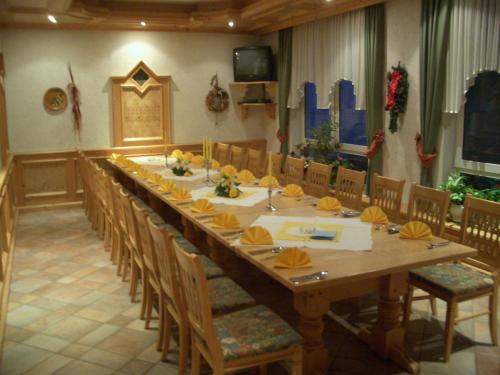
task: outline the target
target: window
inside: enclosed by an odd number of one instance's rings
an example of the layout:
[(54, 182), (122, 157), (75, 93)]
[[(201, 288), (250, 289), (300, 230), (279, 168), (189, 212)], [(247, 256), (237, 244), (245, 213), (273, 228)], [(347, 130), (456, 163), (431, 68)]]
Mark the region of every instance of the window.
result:
[(323, 109), (321, 108), (317, 108), (317, 102), (316, 87), (314, 83), (306, 82), (304, 89), (305, 119), (305, 139), (314, 139), (314, 130), (322, 123), (330, 121), (330, 108)]
[[(366, 123), (366, 110), (356, 110), (356, 98), (354, 92), (354, 87), (351, 81), (343, 80), (339, 84), (339, 140), (342, 146), (343, 145), (367, 146)], [(347, 149), (350, 147), (341, 147)]]

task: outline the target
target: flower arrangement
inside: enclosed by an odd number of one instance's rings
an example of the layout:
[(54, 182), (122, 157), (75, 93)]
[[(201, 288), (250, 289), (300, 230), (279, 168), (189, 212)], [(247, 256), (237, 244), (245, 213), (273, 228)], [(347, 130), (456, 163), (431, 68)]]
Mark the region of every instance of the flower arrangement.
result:
[(192, 176), (193, 174), (189, 167), (188, 168), (189, 162), (190, 161), (186, 159), (181, 156), (177, 156), (177, 161), (171, 168), (172, 173), (177, 176)]
[(221, 178), (215, 187), (215, 195), (220, 197), (233, 198), (237, 198), (243, 192), (237, 187), (241, 184), (235, 181), (235, 177), (222, 173)]

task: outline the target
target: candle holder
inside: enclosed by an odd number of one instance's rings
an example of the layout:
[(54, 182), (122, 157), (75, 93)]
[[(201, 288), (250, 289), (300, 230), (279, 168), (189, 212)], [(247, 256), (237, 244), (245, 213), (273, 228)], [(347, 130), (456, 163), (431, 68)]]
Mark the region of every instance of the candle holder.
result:
[(270, 178), (270, 181), (268, 187), (268, 203), (266, 207), (267, 210), (271, 212), (276, 212), (277, 210), (277, 209), (272, 203), (272, 178)]
[(209, 159), (204, 159), (204, 165), (206, 169), (206, 177), (204, 181), (203, 182), (208, 185), (212, 185), (213, 183), (214, 182), (210, 179), (210, 175), (209, 175), (211, 160)]

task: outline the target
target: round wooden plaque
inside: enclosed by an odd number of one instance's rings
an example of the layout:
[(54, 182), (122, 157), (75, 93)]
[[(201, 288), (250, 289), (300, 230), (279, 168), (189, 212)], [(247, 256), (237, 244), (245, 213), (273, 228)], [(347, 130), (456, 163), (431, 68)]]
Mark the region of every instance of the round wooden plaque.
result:
[(59, 112), (64, 110), (67, 106), (67, 95), (63, 89), (54, 87), (47, 90), (44, 96), (43, 102), (45, 107), (47, 111), (52, 112)]

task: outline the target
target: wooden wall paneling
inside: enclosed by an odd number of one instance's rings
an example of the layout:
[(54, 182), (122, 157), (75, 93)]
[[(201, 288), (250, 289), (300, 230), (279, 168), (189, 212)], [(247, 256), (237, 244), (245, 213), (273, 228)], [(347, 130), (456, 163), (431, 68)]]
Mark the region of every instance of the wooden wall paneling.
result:
[(9, 149), (8, 130), (7, 123), (6, 104), (6, 100), (4, 82), (4, 73), (3, 54), (0, 54), (0, 157), (1, 161), (0, 166), (6, 166), (8, 161)]

